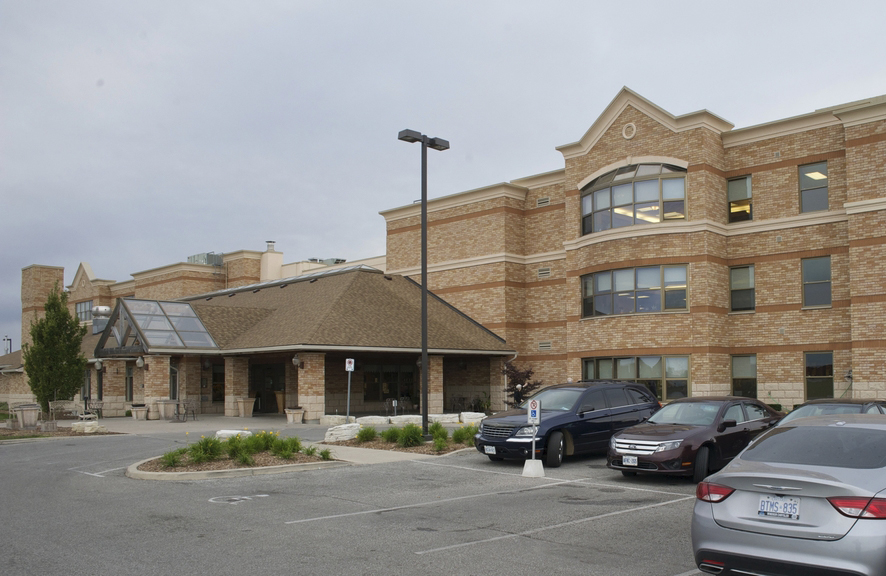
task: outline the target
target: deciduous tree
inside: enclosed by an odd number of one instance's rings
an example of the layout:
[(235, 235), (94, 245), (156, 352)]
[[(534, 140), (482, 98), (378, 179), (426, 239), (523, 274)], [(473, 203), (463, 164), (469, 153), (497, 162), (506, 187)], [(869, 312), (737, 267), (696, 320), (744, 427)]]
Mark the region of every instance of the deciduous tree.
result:
[(87, 330), (69, 311), (67, 306), (68, 294), (60, 290), (57, 282), (44, 305), (45, 316), (31, 323), (30, 333), (32, 344), (23, 344), (22, 351), (24, 368), (29, 380), (30, 387), (44, 411), (48, 411), (48, 402), (59, 399), (71, 399), (81, 387), (88, 360), (81, 352), (82, 340)]
[(519, 404), (522, 400), (531, 396), (534, 391), (543, 386), (543, 381), (539, 380), (530, 380), (534, 372), (530, 367), (524, 370), (520, 370), (513, 362), (509, 362), (504, 365), (502, 372), (507, 378), (506, 395), (511, 398), (514, 404)]

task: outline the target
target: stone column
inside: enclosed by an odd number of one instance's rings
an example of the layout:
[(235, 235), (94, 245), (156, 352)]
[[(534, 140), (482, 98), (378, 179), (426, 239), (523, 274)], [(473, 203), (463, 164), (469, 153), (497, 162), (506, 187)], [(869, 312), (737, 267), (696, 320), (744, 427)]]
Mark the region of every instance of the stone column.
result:
[(248, 397), (248, 358), (240, 356), (224, 357), (225, 367), (225, 416), (239, 416), (239, 410), (236, 399), (238, 397)]
[(142, 370), (144, 373), (144, 393), (145, 403), (148, 408), (148, 419), (155, 420), (159, 418), (159, 408), (156, 401), (169, 398), (169, 380), (170, 356), (156, 355), (158, 356), (144, 356), (145, 365)]
[(500, 357), (490, 357), (489, 362), (489, 381), (491, 405), (493, 410), (502, 410), (507, 408), (506, 403), (507, 398), (506, 393), (506, 382), (504, 374), (502, 372), (504, 365), (504, 358)]
[(285, 408), (294, 408), (301, 405), (298, 395), (298, 373), (299, 371), (290, 360), (285, 363)]
[(443, 403), (443, 356), (435, 355), (429, 356), (428, 385), (428, 414), (442, 414), (444, 406)]
[(304, 364), (304, 368), (299, 368), (297, 379), (299, 392), (298, 397), (299, 403), (305, 411), (304, 420), (317, 420), (325, 414), (325, 353), (305, 353), (299, 352), (298, 357)]
[(126, 365), (125, 361), (120, 360), (102, 359), (105, 370), (103, 376), (103, 416), (123, 416), (127, 408), (125, 400), (125, 377)]

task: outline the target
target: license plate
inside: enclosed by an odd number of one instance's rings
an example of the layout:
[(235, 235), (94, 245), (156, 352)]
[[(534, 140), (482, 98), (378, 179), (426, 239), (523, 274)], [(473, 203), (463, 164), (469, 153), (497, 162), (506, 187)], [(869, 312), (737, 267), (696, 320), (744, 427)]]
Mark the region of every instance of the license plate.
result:
[(622, 461), (622, 465), (625, 466), (636, 466), (638, 465), (638, 461), (636, 456), (623, 456)]
[(495, 446), (484, 445), (484, 453), (487, 454), (492, 454), (492, 455), (496, 454), (496, 450)]
[(798, 520), (800, 511), (800, 499), (791, 497), (783, 497), (771, 495), (765, 495), (760, 497), (759, 505), (757, 515), (763, 517), (771, 517)]

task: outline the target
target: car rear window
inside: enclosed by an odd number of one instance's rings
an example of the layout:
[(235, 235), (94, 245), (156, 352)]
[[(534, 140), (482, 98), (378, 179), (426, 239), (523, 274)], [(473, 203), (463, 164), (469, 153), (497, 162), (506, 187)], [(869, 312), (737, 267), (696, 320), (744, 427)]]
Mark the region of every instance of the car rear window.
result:
[(863, 469), (872, 469), (886, 467), (886, 431), (837, 425), (817, 427), (799, 427), (787, 426), (775, 428), (769, 433), (750, 445), (741, 456), (742, 460), (762, 462)]

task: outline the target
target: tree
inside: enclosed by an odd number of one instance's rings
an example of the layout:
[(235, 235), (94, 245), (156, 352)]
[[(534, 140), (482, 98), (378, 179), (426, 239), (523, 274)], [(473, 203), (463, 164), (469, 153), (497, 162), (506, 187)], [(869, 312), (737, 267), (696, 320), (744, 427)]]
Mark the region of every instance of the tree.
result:
[(87, 330), (85, 325), (81, 326), (77, 318), (71, 315), (67, 307), (68, 293), (60, 291), (57, 281), (44, 306), (45, 316), (31, 323), (30, 332), (32, 343), (23, 345), (22, 352), (24, 367), (28, 377), (30, 387), (44, 411), (48, 411), (48, 402), (57, 399), (71, 399), (81, 387), (88, 360), (81, 352), (82, 340)]
[(531, 377), (534, 372), (530, 367), (524, 370), (518, 369), (513, 363), (507, 362), (501, 372), (507, 376), (506, 395), (511, 398), (515, 405), (520, 403), (525, 398), (529, 397), (537, 389), (543, 386), (543, 381), (539, 380), (530, 381)]

